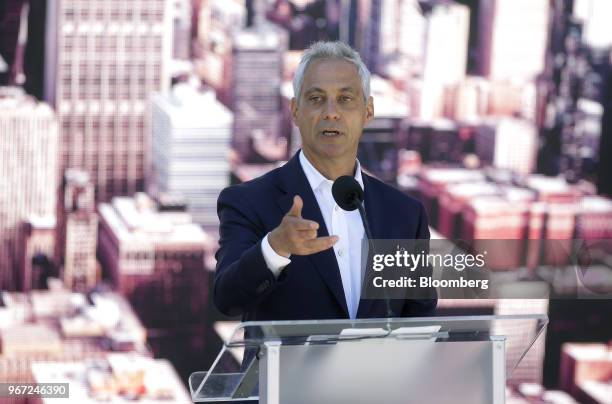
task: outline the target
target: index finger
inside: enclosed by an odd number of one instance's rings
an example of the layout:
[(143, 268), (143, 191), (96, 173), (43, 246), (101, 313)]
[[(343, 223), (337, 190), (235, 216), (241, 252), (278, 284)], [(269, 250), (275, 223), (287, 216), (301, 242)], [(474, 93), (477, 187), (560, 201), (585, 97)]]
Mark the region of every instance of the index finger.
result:
[(290, 219), (289, 217), (289, 222), (294, 229), (297, 230), (315, 230), (319, 228), (319, 224), (315, 221), (300, 218), (292, 217)]
[(314, 239), (305, 241), (303, 245), (309, 252), (307, 254), (312, 254), (329, 249), (339, 240), (338, 236), (324, 236), (326, 237), (321, 237)]

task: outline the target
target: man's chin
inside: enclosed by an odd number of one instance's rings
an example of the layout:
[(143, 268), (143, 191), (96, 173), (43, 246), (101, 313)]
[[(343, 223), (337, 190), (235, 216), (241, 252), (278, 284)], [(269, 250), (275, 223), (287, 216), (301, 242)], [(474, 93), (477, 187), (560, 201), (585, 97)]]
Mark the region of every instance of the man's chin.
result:
[(320, 148), (316, 151), (317, 157), (329, 160), (330, 159), (334, 160), (335, 159), (344, 159), (351, 155), (350, 151), (343, 145), (332, 145), (330, 144)]

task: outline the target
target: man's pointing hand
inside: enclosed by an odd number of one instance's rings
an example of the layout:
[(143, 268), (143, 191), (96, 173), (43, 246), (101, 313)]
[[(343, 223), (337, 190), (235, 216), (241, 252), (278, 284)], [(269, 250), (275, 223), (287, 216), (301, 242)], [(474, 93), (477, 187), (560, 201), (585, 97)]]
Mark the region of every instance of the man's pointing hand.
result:
[(296, 195), (293, 200), (291, 208), (283, 218), (279, 226), (270, 232), (268, 240), (272, 248), (277, 254), (287, 257), (291, 255), (307, 255), (314, 254), (332, 247), (338, 240), (338, 236), (317, 237), (317, 231), (319, 224), (311, 220), (303, 219), (301, 215), (303, 204), (301, 197)]

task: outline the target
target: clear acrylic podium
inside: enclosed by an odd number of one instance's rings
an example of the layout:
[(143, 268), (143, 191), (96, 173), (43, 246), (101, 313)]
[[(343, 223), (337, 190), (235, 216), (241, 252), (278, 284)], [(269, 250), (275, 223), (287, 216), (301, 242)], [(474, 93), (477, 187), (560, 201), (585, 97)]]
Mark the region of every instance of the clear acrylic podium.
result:
[(239, 325), (224, 346), (208, 372), (196, 372), (190, 376), (189, 384), (193, 402), (227, 402), (253, 400), (268, 404), (305, 404), (317, 403), (334, 404), (357, 403), (414, 404), (447, 404), (460, 402), (474, 404), (501, 404), (505, 402), (505, 382), (546, 326), (548, 320), (546, 315), (511, 315), (507, 316), (480, 316), (309, 321), (246, 322)]

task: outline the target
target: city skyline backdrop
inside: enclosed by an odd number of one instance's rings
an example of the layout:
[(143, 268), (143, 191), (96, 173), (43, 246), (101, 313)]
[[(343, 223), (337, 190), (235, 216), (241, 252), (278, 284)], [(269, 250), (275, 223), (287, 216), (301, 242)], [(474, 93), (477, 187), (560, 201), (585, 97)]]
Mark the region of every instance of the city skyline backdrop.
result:
[[(184, 382), (188, 374), (209, 364), (220, 343), (212, 324), (225, 319), (211, 306), (210, 289), (218, 232), (216, 197), (224, 187), (256, 177), (285, 162), (300, 148), (299, 130), (291, 123), (292, 79), (303, 49), (316, 40), (341, 40), (357, 50), (372, 73), (375, 119), (364, 129), (357, 157), (368, 172), (424, 202), (434, 237), (469, 240), (488, 239), (538, 240), (532, 252), (521, 251), (510, 270), (528, 269), (540, 276), (567, 270), (571, 262), (554, 258), (548, 240), (580, 239), (589, 242), (612, 239), (612, 29), (607, 17), (612, 14), (612, 3), (606, 0), (137, 0), (4, 0), (0, 5), (0, 292), (0, 341), (33, 332), (62, 337), (66, 330), (56, 324), (95, 304), (65, 305), (54, 314), (59, 320), (43, 322), (20, 302), (49, 289), (49, 301), (65, 292), (51, 291), (47, 282), (60, 280), (63, 288), (77, 294), (116, 293), (126, 299), (146, 331), (146, 354), (170, 360)], [(441, 314), (549, 312), (551, 329), (517, 381), (564, 389), (578, 401), (584, 392), (561, 377), (558, 372), (563, 342), (606, 342), (612, 340), (611, 307), (609, 300), (577, 303), (570, 311), (562, 301), (508, 308), (503, 302), (468, 303), (440, 301)], [(132, 351), (134, 344), (118, 344), (117, 329), (86, 324), (76, 333), (86, 341), (93, 326), (103, 345), (78, 361), (99, 357), (111, 342)], [(15, 348), (25, 360), (19, 379), (32, 380), (32, 357), (65, 362), (56, 343), (42, 356)], [(612, 279), (611, 250), (599, 262), (601, 279)], [(599, 380), (595, 390), (609, 388), (610, 380)], [(113, 358), (102, 373), (108, 375), (116, 362)]]

